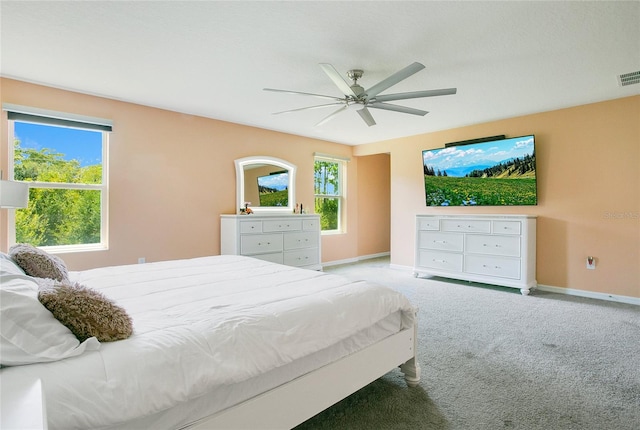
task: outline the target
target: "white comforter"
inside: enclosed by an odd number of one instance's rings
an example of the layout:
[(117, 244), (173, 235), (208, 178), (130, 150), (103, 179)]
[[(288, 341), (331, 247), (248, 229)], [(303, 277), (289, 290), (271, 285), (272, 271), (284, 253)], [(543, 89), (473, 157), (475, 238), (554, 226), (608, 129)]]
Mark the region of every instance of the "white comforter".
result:
[(42, 378), (50, 428), (93, 428), (112, 425), (155, 413), (202, 395), (218, 386), (240, 382), (326, 348), (359, 332), (395, 312), (402, 311), (402, 329), (413, 325), (413, 310), (407, 299), (393, 290), (363, 282), (350, 282), (342, 277), (270, 263), (239, 256), (218, 256), (184, 260), (97, 269), (70, 273), (71, 280), (101, 291), (129, 312), (134, 322), (134, 335), (127, 340), (102, 344), (99, 350), (57, 362), (3, 368), (3, 382), (12, 378)]

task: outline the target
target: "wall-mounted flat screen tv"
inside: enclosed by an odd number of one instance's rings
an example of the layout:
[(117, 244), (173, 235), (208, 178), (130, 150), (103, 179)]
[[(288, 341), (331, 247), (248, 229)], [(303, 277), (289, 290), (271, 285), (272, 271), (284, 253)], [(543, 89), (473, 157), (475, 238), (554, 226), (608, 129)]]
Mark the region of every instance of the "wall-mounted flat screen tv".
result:
[(259, 200), (261, 206), (288, 206), (288, 194), (289, 174), (286, 170), (281, 172), (275, 172), (268, 175), (260, 176), (257, 177)]
[(438, 149), (426, 150), (422, 152), (426, 206), (498, 206), (537, 205), (537, 199), (535, 142), (534, 135), (509, 138), (460, 145), (453, 145)]

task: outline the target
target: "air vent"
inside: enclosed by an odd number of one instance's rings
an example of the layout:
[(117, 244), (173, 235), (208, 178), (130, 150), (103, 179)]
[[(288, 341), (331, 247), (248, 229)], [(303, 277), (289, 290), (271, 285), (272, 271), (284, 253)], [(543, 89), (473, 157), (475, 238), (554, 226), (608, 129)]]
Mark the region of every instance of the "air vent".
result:
[(625, 86), (640, 83), (640, 71), (637, 71), (629, 73), (618, 75), (618, 82), (619, 86)]

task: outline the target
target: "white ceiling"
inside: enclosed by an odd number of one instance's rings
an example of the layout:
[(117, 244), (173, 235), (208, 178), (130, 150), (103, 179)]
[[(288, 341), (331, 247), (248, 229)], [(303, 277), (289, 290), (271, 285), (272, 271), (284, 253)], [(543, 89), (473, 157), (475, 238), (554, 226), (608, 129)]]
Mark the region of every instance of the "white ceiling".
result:
[[(617, 75), (640, 70), (640, 2), (475, 2), (267, 1), (253, 2), (185, 1), (15, 2), (3, 0), (0, 4), (1, 22), (0, 72), (2, 76), (155, 107), (336, 142), (355, 145), (639, 94), (640, 85), (618, 86)], [(383, 93), (457, 87), (458, 95), (416, 99), (393, 103), (430, 111), (425, 117), (370, 109), (378, 124), (368, 128), (355, 111), (348, 110), (321, 127), (313, 126), (334, 107), (275, 116), (273, 112), (324, 103), (311, 97), (262, 91), (267, 87), (338, 96), (342, 95), (317, 64), (331, 62), (340, 73), (356, 67), (366, 71), (359, 83), (367, 88), (415, 61), (423, 63), (426, 68)]]

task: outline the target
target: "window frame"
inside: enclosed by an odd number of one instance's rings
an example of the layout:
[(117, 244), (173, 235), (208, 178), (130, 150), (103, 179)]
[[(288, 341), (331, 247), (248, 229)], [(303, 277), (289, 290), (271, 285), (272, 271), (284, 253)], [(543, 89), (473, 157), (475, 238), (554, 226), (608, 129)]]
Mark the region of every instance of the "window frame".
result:
[[(109, 147), (109, 135), (112, 129), (112, 122), (108, 120), (31, 108), (19, 107), (12, 105), (3, 105), (3, 110), (8, 110), (8, 161), (9, 179), (14, 180), (15, 153), (14, 149), (15, 135), (15, 122), (27, 122), (47, 126), (62, 127), (99, 132), (102, 136), (101, 148), (102, 156), (102, 178), (100, 184), (65, 183), (57, 182), (23, 181), (17, 181), (28, 185), (30, 189), (47, 189), (94, 190), (100, 192), (100, 243), (63, 245), (37, 246), (49, 253), (64, 253), (94, 251), (103, 251), (109, 249), (109, 226), (108, 222), (109, 200), (109, 165), (108, 161)], [(10, 215), (8, 229), (9, 242), (15, 243), (16, 239), (15, 213)]]
[(314, 207), (316, 199), (338, 199), (338, 212), (337, 216), (338, 225), (336, 229), (326, 230), (321, 230), (321, 235), (329, 235), (344, 234), (347, 232), (346, 223), (346, 176), (347, 163), (350, 159), (329, 155), (316, 153), (314, 156), (314, 177), (316, 172), (315, 165), (317, 161), (322, 161), (334, 163), (338, 164), (338, 185), (336, 194), (315, 194), (315, 185), (314, 188)]

